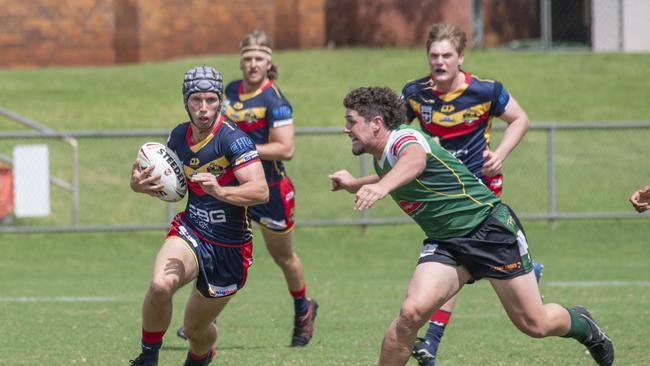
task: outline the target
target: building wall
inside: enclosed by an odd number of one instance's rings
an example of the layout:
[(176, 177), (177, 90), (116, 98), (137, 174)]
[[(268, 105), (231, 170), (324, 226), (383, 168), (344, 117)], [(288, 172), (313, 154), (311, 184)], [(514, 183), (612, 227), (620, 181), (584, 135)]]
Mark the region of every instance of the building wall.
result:
[(426, 40), (426, 34), (430, 25), (435, 22), (452, 22), (462, 27), (470, 37), (471, 33), (472, 0), (328, 0), (326, 8), (326, 29), (328, 42), (337, 46), (363, 44), (381, 46), (423, 46)]
[(646, 0), (625, 0), (623, 3), (623, 13), (622, 17), (624, 21), (623, 27), (623, 52), (646, 52), (650, 51), (650, 24), (648, 21), (648, 16), (650, 13), (650, 2)]
[(0, 62), (0, 66), (39, 66), (81, 64), (91, 64), (96, 65), (115, 63), (115, 53), (113, 49), (115, 28), (113, 0), (64, 1), (60, 0), (0, 0)]
[(0, 0), (0, 66), (100, 65), (161, 60), (188, 56), (237, 51), (240, 39), (246, 34), (257, 28), (263, 29), (271, 34), (277, 48), (301, 48), (322, 47), (325, 42), (325, 27), (324, 0), (73, 0)]

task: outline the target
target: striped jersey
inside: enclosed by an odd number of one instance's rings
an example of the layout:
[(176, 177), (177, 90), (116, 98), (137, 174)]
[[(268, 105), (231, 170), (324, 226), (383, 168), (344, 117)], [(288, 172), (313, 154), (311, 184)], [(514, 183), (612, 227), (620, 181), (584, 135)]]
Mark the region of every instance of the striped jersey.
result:
[[(270, 129), (288, 125), (293, 123), (292, 116), (292, 107), (271, 79), (257, 90), (250, 93), (244, 93), (242, 80), (238, 80), (228, 84), (225, 91), (226, 97), (224, 105), (224, 112), (230, 120), (234, 121), (240, 129), (248, 134), (256, 144), (264, 144), (269, 142)], [(267, 182), (271, 185), (281, 180), (285, 173), (285, 168), (282, 161), (274, 161), (262, 160)]]
[(434, 83), (430, 75), (410, 82), (404, 86), (401, 96), (406, 103), (408, 121), (418, 118), (422, 131), (431, 136), (440, 137), (440, 144), (464, 163), (477, 177), (482, 178), (481, 170), (484, 164), (483, 151), (489, 146), (492, 120), (493, 116), (500, 116), (505, 112), (505, 108), (510, 98), (509, 94), (500, 82), (488, 79), (482, 79), (463, 71), (465, 78), (463, 85), (456, 90), (443, 94), (433, 89)]
[(192, 127), (190, 122), (181, 123), (173, 129), (168, 139), (167, 146), (173, 150), (182, 162), (188, 186), (188, 198), (185, 211), (181, 214), (182, 218), (193, 228), (200, 237), (215, 245), (242, 245), (251, 241), (252, 237), (251, 226), (247, 216), (247, 208), (230, 204), (217, 199), (203, 191), (200, 185), (189, 181), (192, 175), (201, 172), (207, 172), (216, 176), (219, 184), (223, 186), (235, 186), (239, 184), (234, 175), (235, 171), (249, 164), (260, 160), (255, 145), (249, 136), (236, 127), (234, 123), (226, 119), (223, 115), (219, 115), (212, 132), (203, 140), (195, 144), (190, 141)]
[(397, 162), (400, 153), (407, 145), (419, 144), (427, 153), (425, 170), (415, 179), (401, 186), (391, 192), (391, 196), (395, 201), (422, 229), (429, 239), (441, 240), (464, 235), (470, 232), (487, 218), (495, 204), (501, 202), (478, 178), (471, 173), (463, 163), (422, 133), (406, 125), (402, 125), (391, 133), (387, 144), (379, 161), (374, 161), (375, 170), (380, 177), (386, 175)]

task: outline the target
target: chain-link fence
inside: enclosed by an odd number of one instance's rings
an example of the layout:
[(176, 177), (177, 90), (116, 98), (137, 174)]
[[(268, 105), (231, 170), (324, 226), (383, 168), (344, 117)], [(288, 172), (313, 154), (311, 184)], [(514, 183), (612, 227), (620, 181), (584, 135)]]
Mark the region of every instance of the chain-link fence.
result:
[[(650, 172), (643, 165), (647, 142), (650, 138), (650, 122), (622, 123), (535, 124), (505, 163), (505, 180), (503, 200), (511, 205), (524, 219), (611, 218), (641, 217), (630, 209), (627, 199), (632, 190), (650, 181)], [(75, 193), (64, 185), (51, 185), (51, 214), (46, 217), (22, 218), (10, 216), (0, 228), (0, 232), (125, 230), (164, 229), (173, 213), (183, 209), (182, 203), (169, 205), (148, 196), (131, 192), (128, 186), (131, 167), (139, 147), (146, 141), (165, 141), (167, 131), (74, 131), (61, 134), (78, 140), (78, 207), (74, 207)], [(338, 129), (298, 129), (295, 158), (287, 164), (287, 170), (296, 187), (297, 219), (300, 225), (365, 225), (410, 222), (390, 199), (383, 200), (367, 212), (353, 211), (353, 196), (343, 192), (331, 192), (327, 175), (339, 169), (348, 169), (355, 175), (372, 173), (369, 156), (356, 157), (351, 154), (349, 139)], [(71, 147), (55, 138), (57, 134), (46, 137), (30, 132), (0, 132), (0, 156), (11, 156), (11, 151), (18, 145), (47, 144), (50, 152), (49, 173), (61, 181), (71, 180), (75, 169), (71, 161)], [(501, 128), (494, 133), (495, 142), (500, 139)]]

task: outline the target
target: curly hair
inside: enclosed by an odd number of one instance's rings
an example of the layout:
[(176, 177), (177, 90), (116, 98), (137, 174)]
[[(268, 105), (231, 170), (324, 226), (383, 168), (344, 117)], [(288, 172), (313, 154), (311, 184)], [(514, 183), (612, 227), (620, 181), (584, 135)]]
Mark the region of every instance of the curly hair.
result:
[(348, 109), (354, 110), (368, 121), (377, 116), (381, 116), (386, 127), (390, 130), (395, 130), (402, 124), (406, 122), (406, 110), (403, 102), (396, 93), (387, 87), (361, 87), (353, 90), (348, 93), (343, 102), (344, 107)]
[(428, 53), (432, 43), (444, 40), (449, 40), (455, 47), (459, 55), (463, 54), (467, 41), (466, 35), (462, 29), (456, 25), (439, 23), (434, 23), (429, 29), (426, 44), (426, 52)]

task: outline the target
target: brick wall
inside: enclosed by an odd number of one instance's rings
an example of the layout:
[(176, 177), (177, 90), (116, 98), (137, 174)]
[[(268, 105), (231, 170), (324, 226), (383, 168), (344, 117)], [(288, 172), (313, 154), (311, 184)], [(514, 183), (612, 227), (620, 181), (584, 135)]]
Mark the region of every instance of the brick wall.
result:
[[(259, 27), (271, 34), (276, 48), (304, 48), (321, 47), (328, 43), (338, 45), (423, 46), (429, 25), (434, 22), (452, 22), (460, 25), (471, 39), (472, 0), (0, 0), (0, 66), (98, 65), (162, 60), (195, 55), (236, 52), (241, 37)], [(539, 18), (538, 4), (529, 0), (483, 0), (485, 30), (484, 45), (495, 45), (517, 38), (523, 38), (539, 34), (536, 27), (531, 27)]]
[(98, 65), (118, 63), (162, 60), (188, 56), (238, 51), (239, 42), (244, 35), (257, 28), (263, 29), (271, 34), (277, 48), (289, 48), (322, 47), (325, 41), (324, 0), (83, 0), (0, 0), (0, 66)]
[(115, 21), (113, 14), (113, 0), (62, 1), (58, 0), (0, 0), (0, 66), (40, 66), (74, 64), (111, 64), (115, 62), (115, 54), (113, 50)]

